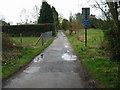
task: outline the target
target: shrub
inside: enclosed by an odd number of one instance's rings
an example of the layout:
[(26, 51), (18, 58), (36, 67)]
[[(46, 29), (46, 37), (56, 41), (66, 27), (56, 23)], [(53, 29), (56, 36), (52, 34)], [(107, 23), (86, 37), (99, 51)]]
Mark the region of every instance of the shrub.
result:
[(40, 36), (40, 34), (45, 32), (54, 30), (54, 25), (49, 23), (50, 24), (40, 24), (34, 25), (36, 24), (24, 25), (15, 25), (9, 26), (5, 25), (7, 26), (2, 26), (2, 32), (3, 32), (9, 35), (10, 36), (20, 36), (20, 32), (22, 35), (23, 36), (36, 36), (36, 37)]

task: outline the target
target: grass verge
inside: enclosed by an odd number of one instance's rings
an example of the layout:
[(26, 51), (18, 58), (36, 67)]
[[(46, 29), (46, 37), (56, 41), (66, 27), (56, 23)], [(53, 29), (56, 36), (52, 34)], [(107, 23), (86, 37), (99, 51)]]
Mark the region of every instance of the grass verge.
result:
[[(39, 37), (22, 37), (22, 44), (21, 43), (21, 38), (19, 37), (10, 37), (10, 39), (11, 39), (17, 43), (21, 44), (22, 46), (30, 46), (34, 45), (36, 41), (37, 41)], [(38, 44), (37, 45), (37, 46), (42, 44), (40, 43), (42, 42), (41, 39)]]
[(11, 63), (10, 63), (6, 65), (2, 65), (2, 78), (3, 80), (7, 78), (12, 75), (19, 70), (30, 62), (31, 62), (31, 61), (34, 57), (40, 53), (46, 48), (53, 42), (54, 38), (52, 38), (43, 46), (42, 46), (34, 48), (29, 47), (21, 50), (20, 51), (22, 55), (23, 56), (17, 57), (19, 58), (12, 59)]
[(103, 46), (104, 42), (103, 41), (103, 36), (104, 38), (102, 30), (88, 30), (88, 45), (86, 48), (84, 45), (84, 31), (82, 31), (84, 30), (80, 31), (76, 34), (70, 35), (66, 32), (65, 33), (67, 36), (69, 40), (72, 45), (72, 46), (80, 58), (80, 59), (88, 70), (89, 70), (92, 75), (96, 80), (97, 81), (99, 82), (100, 86), (100, 87), (105, 88), (114, 88), (118, 87), (118, 63), (111, 60), (109, 60), (108, 54), (107, 52), (103, 50)]

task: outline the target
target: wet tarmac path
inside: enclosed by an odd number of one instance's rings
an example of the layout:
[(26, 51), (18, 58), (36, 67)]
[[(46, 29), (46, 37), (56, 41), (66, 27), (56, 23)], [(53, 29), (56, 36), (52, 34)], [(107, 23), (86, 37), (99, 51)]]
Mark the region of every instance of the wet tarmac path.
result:
[(78, 63), (79, 61), (67, 38), (63, 33), (62, 31), (58, 31), (58, 35), (50, 46), (42, 53), (36, 57), (35, 58), (28, 66), (27, 68), (20, 73), (16, 75), (10, 79), (9, 80), (4, 86), (4, 88), (82, 88), (87, 87), (83, 81), (81, 76), (79, 75), (83, 72), (79, 72), (80, 64)]

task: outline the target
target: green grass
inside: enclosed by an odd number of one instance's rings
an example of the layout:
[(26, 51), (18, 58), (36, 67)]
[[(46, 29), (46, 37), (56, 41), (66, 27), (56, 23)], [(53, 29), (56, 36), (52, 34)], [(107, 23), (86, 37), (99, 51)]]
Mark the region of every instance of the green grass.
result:
[(65, 31), (65, 33), (69, 39), (69, 40), (73, 47), (76, 52), (81, 59), (83, 63), (91, 73), (92, 75), (100, 85), (100, 87), (109, 88), (116, 88), (118, 84), (117, 83), (118, 77), (117, 79), (118, 73), (118, 63), (111, 60), (109, 60), (107, 52), (106, 52), (102, 49), (101, 49), (104, 43), (103, 40), (104, 35), (103, 34), (102, 30), (88, 30), (88, 45), (86, 48), (84, 45), (84, 31), (82, 31), (84, 30), (80, 31), (76, 34), (74, 34), (71, 36), (67, 33)]
[[(39, 37), (22, 37), (22, 45), (25, 46), (31, 46), (35, 44)], [(21, 38), (19, 37), (11, 37), (12, 40), (19, 44), (21, 44)], [(41, 45), (41, 39), (38, 44), (39, 45)]]
[[(20, 51), (22, 54), (22, 56), (14, 59), (12, 59), (11, 63), (12, 61), (12, 63), (5, 65), (2, 66), (2, 79), (4, 79), (10, 76), (17, 71), (22, 67), (29, 63), (32, 59), (46, 48), (51, 44), (54, 39), (53, 37), (52, 39), (51, 39), (43, 46), (41, 46), (33, 48), (29, 47), (21, 50)], [(35, 37), (33, 40), (33, 38), (29, 40), (32, 40), (30, 42), (28, 41), (27, 43), (34, 42)], [(17, 38), (13, 38), (17, 41), (18, 38), (16, 39)], [(26, 38), (27, 41), (29, 38)]]

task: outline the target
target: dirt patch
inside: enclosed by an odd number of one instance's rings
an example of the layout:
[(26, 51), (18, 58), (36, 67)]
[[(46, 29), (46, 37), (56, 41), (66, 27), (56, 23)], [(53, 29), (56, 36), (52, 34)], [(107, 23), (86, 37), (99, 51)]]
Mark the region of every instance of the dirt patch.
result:
[(78, 65), (79, 67), (76, 68), (76, 72), (78, 72), (86, 88), (100, 88), (100, 85), (98, 81), (97, 82), (93, 76), (92, 78), (92, 75), (85, 66), (82, 62), (83, 61), (78, 60), (76, 61), (75, 61)]

